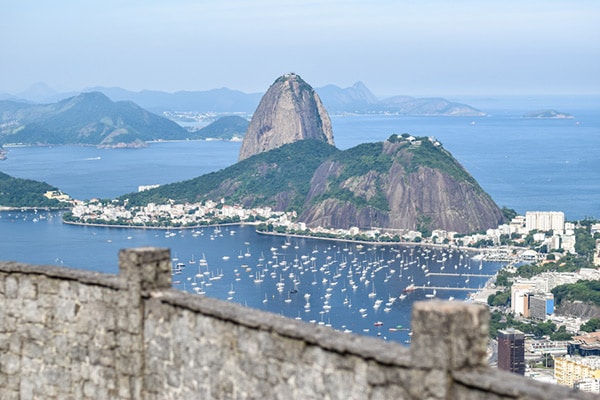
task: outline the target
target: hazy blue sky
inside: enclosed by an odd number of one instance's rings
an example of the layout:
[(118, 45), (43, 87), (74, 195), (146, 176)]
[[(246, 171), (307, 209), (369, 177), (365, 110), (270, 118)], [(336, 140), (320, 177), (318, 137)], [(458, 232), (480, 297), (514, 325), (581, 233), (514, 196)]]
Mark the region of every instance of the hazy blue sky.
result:
[(346, 87), (362, 80), (377, 96), (397, 94), (417, 95), (486, 94), (559, 94), (600, 93), (600, 0), (505, 0), (501, 1), (423, 0), (300, 0), (296, 1), (264, 0), (243, 1), (237, 0), (20, 0), (4, 2), (0, 14), (0, 92), (16, 93), (37, 82), (44, 82), (56, 90), (78, 90), (94, 86), (117, 86), (132, 90), (205, 90), (223, 87), (250, 92), (264, 92), (279, 75), (294, 71), (315, 87), (331, 84)]

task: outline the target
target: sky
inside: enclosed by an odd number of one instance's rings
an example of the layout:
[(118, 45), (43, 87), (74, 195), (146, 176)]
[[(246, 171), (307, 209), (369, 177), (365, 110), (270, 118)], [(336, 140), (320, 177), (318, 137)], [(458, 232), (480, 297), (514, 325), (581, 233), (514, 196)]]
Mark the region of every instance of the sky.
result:
[(361, 80), (376, 96), (401, 95), (426, 96), (461, 95), (579, 94), (600, 94), (600, 0), (452, 0), (255, 0), (251, 1), (233, 0), (20, 0), (3, 3), (0, 16), (0, 93), (18, 93), (41, 81), (56, 91), (79, 91), (96, 86), (117, 87), (137, 91), (146, 89), (173, 92), (184, 90), (207, 90), (224, 87), (249, 93), (264, 92), (282, 73), (295, 72), (315, 88), (330, 84), (346, 88)]

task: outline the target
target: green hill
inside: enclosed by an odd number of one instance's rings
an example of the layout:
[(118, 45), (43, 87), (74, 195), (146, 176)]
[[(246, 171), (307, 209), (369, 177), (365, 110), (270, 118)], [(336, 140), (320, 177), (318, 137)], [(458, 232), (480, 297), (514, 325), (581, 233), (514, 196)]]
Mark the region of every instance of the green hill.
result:
[(464, 233), (479, 231), (497, 226), (505, 220), (501, 210), (459, 163), (435, 139), (393, 135), (387, 142), (364, 144), (342, 151), (321, 141), (304, 140), (285, 145), (267, 152), (260, 153), (222, 170), (185, 181), (162, 186), (149, 191), (121, 196), (121, 200), (129, 199), (131, 206), (143, 205), (150, 202), (167, 203), (170, 199), (179, 202), (200, 202), (207, 199), (217, 201), (223, 198), (230, 204), (239, 204), (247, 208), (268, 206), (277, 211), (297, 211), (299, 222), (304, 222), (309, 226), (322, 226), (331, 228), (368, 227), (420, 230), (442, 229)]
[(159, 203), (167, 203), (169, 199), (178, 202), (200, 202), (207, 199), (214, 200), (225, 198), (230, 202), (241, 204), (246, 207), (269, 206), (279, 210), (301, 210), (310, 186), (310, 177), (318, 166), (329, 156), (339, 151), (335, 147), (316, 140), (305, 140), (287, 145), (268, 152), (262, 153), (237, 163), (227, 168), (189, 180), (165, 185), (152, 190), (124, 195), (120, 199), (129, 199), (130, 205), (142, 205), (150, 202)]
[(50, 199), (44, 196), (45, 193), (51, 191), (58, 191), (58, 189), (46, 183), (27, 179), (16, 178), (0, 172), (0, 207), (22, 208), (32, 208), (37, 207), (41, 208), (48, 207), (61, 207), (65, 205), (56, 199)]

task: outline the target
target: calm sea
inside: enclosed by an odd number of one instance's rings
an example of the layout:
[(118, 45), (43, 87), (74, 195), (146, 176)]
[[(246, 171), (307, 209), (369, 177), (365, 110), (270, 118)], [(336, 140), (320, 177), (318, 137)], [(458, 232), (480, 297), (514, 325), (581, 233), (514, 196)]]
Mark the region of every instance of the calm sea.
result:
[[(432, 291), (419, 290), (400, 300), (401, 290), (411, 283), (443, 287), (481, 287), (488, 278), (463, 274), (492, 274), (500, 265), (474, 261), (467, 254), (398, 247), (358, 247), (346, 243), (258, 235), (250, 227), (221, 227), (221, 233), (209, 227), (199, 231), (164, 231), (70, 226), (61, 223), (59, 213), (33, 212), (1, 212), (0, 217), (0, 259), (42, 264), (53, 264), (116, 273), (118, 250), (125, 247), (150, 246), (169, 247), (177, 261), (187, 265), (174, 278), (178, 288), (244, 304), (283, 315), (358, 333), (383, 337), (400, 342), (406, 341), (412, 301), (432, 296)], [(336, 145), (343, 150), (366, 141), (381, 141), (395, 133), (435, 136), (474, 177), (499, 205), (513, 208), (522, 213), (528, 210), (563, 210), (569, 220), (600, 216), (600, 112), (596, 98), (537, 99), (459, 99), (489, 112), (491, 116), (474, 118), (371, 116), (332, 116)], [(144, 149), (100, 149), (74, 146), (10, 148), (7, 160), (0, 162), (0, 171), (14, 176), (45, 181), (80, 199), (113, 197), (136, 190), (139, 185), (160, 184), (187, 179), (229, 166), (236, 161), (240, 143), (215, 141), (153, 143)], [(541, 108), (553, 108), (575, 115), (571, 120), (528, 120), (521, 117), (524, 113)], [(436, 297), (464, 299), (468, 292), (438, 289)], [(438, 276), (435, 272), (458, 272), (464, 276)], [(198, 265), (202, 257), (206, 259), (207, 266)]]

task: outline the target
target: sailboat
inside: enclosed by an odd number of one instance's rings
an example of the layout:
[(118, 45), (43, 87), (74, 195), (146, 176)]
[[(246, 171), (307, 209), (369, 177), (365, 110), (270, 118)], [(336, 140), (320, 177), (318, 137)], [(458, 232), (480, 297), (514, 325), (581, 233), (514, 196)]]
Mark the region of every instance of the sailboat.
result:
[(375, 286), (374, 285), (374, 281), (372, 284), (372, 290), (368, 295), (369, 298), (372, 298), (376, 296)]

